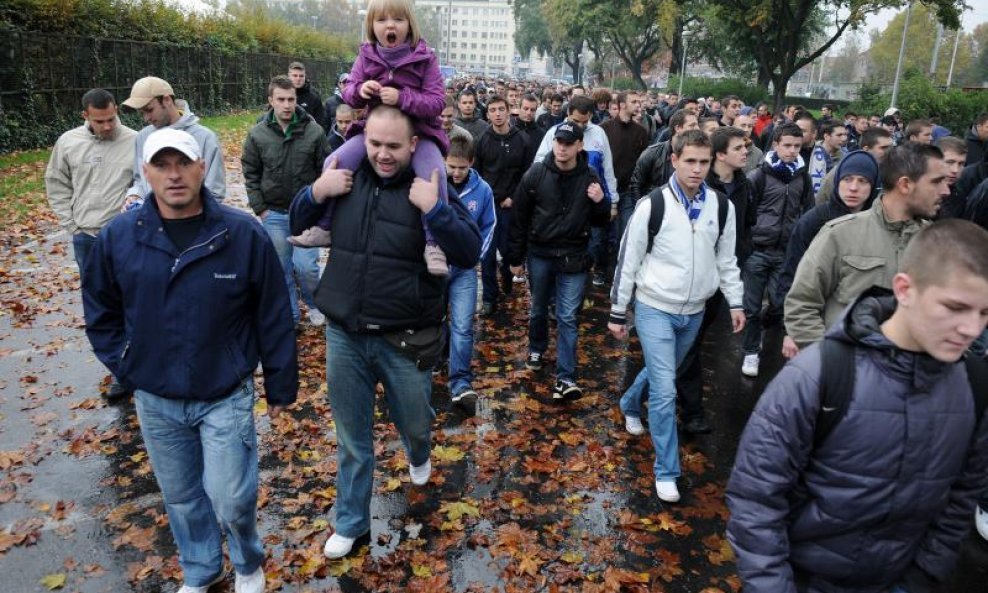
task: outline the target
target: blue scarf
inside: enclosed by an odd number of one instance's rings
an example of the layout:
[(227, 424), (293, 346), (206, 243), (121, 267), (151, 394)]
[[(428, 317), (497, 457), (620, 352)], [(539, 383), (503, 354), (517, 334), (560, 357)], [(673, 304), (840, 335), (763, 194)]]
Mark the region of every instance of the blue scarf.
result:
[(804, 162), (801, 156), (798, 154), (796, 160), (788, 163), (781, 160), (781, 159), (774, 150), (770, 150), (765, 157), (765, 161), (769, 163), (773, 170), (779, 173), (780, 179), (787, 183), (793, 178), (800, 169), (804, 167)]
[(695, 223), (702, 211), (703, 206), (705, 202), (706, 184), (702, 182), (697, 191), (698, 193), (692, 198), (688, 198), (685, 193), (676, 180), (675, 174), (669, 180), (669, 184), (675, 194), (685, 209), (691, 223)]

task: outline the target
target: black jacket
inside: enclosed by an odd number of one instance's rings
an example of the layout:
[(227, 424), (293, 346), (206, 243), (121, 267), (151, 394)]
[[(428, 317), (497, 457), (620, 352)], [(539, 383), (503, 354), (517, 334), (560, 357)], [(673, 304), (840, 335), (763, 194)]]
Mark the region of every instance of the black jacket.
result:
[(962, 217), (988, 229), (988, 179), (984, 179), (968, 196), (966, 206)]
[[(319, 282), (315, 296), (317, 307), (345, 331), (353, 333), (372, 333), (431, 327), (441, 323), (445, 313), (445, 279), (428, 273), (422, 254), (425, 246), (422, 212), (409, 201), (409, 192), (414, 176), (410, 168), (391, 179), (380, 179), (366, 160), (354, 174), (351, 193), (336, 198), (332, 224), (333, 244), (325, 271)], [(480, 235), (471, 215), (458, 199), (454, 188), (448, 187), (449, 204), (439, 202), (424, 218), (451, 265), (470, 269), (478, 261), (480, 252)], [(325, 210), (324, 205), (316, 205), (309, 185), (299, 192), (292, 204), (290, 223), (292, 233), (297, 234), (316, 223)]]
[(967, 146), (967, 165), (979, 164), (988, 161), (988, 151), (985, 149), (988, 148), (988, 142), (981, 140), (977, 135), (972, 127), (966, 134), (965, 139)]
[(753, 224), (754, 209), (749, 208), (751, 200), (751, 185), (743, 171), (735, 171), (730, 193), (725, 183), (721, 182), (711, 167), (706, 182), (707, 186), (724, 195), (733, 203), (736, 216), (736, 225), (737, 235), (735, 245), (735, 250), (739, 268), (743, 267), (744, 262), (752, 250), (750, 236), (750, 230)]
[(786, 180), (786, 175), (775, 169), (768, 162), (763, 162), (761, 166), (750, 173), (748, 177), (752, 187), (752, 201), (751, 206), (754, 210), (754, 224), (751, 229), (751, 239), (753, 247), (759, 251), (786, 251), (792, 232), (800, 217), (814, 205), (812, 185), (805, 166), (801, 168), (790, 178)]
[(259, 215), (269, 208), (288, 210), (294, 196), (300, 189), (316, 180), (321, 173), (324, 160), (330, 151), (329, 143), (320, 126), (300, 107), (296, 107), (295, 115), (297, 122), (288, 127), (287, 134), (275, 119), (271, 110), (250, 130), (244, 142), (241, 160), (249, 204), (254, 212)]
[(333, 93), (327, 100), (324, 105), (324, 114), (323, 119), (320, 123), (328, 135), (335, 125), (336, 113), (338, 107), (344, 103), (341, 95), (337, 93)]
[(566, 119), (565, 110), (563, 110), (559, 116), (554, 116), (549, 112), (544, 113), (536, 119), (536, 124), (546, 130), (561, 123)]
[(536, 155), (539, 147), (548, 129), (539, 126), (535, 121), (529, 122), (525, 122), (519, 119), (515, 118), (512, 125), (527, 135), (528, 141), (528, 145), (532, 159)]
[(302, 87), (296, 90), (297, 105), (305, 110), (321, 127), (325, 120), (324, 107), (321, 99), (319, 95), (312, 87), (308, 80)]
[(521, 265), (527, 253), (548, 258), (559, 258), (586, 255), (590, 236), (590, 227), (606, 224), (609, 220), (610, 207), (606, 198), (595, 204), (587, 195), (587, 189), (594, 182), (602, 185), (597, 175), (588, 164), (587, 153), (580, 151), (577, 166), (571, 171), (562, 172), (556, 167), (553, 153), (547, 154), (542, 162), (534, 164), (524, 175), (514, 194), (514, 214), (512, 218), (507, 259), (509, 265)]
[(956, 189), (957, 195), (968, 201), (977, 186), (983, 181), (988, 178), (988, 161), (983, 161), (975, 164), (969, 164), (963, 169), (954, 186)]
[(512, 125), (506, 135), (498, 134), (491, 128), (486, 129), (475, 142), (475, 168), (484, 180), (491, 186), (496, 205), (512, 196), (522, 176), (532, 163), (535, 154), (530, 151), (529, 136)]
[(673, 172), (671, 161), (671, 140), (651, 145), (642, 152), (636, 163), (627, 189), (635, 203), (653, 190), (667, 183)]

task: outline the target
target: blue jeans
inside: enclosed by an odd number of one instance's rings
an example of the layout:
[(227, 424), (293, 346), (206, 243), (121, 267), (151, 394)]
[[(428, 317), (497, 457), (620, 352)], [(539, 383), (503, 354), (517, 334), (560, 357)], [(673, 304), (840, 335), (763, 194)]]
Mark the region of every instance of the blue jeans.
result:
[(264, 561), (264, 550), (257, 530), (258, 458), (253, 412), (255, 394), (251, 376), (225, 398), (209, 401), (167, 399), (141, 390), (135, 391), (135, 404), (144, 441), (156, 479), (163, 496), (171, 530), (177, 546), (186, 585), (205, 586), (223, 570), (222, 533), (226, 534), (231, 561), (239, 574), (252, 574)]
[(449, 389), (452, 396), (472, 387), (473, 376), (471, 365), (474, 342), (474, 319), (476, 308), (478, 278), (476, 268), (466, 269), (457, 269), (450, 277), (447, 287), (450, 310), (449, 325)]
[[(781, 317), (784, 303), (778, 301), (778, 284), (784, 264), (784, 253), (777, 251), (766, 251), (756, 250), (747, 259), (742, 270), (744, 290), (742, 303), (747, 322), (742, 334), (742, 351), (744, 355), (760, 353), (763, 330), (763, 319), (777, 319)], [(769, 305), (763, 316), (762, 305), (767, 290)]]
[[(300, 316), (298, 301), (298, 290), (309, 309), (314, 309), (315, 305), (313, 296), (319, 280), (319, 268), (318, 264), (319, 248), (296, 248), (286, 240), (291, 236), (288, 213), (268, 209), (262, 223), (273, 243), (284, 273), (285, 282), (288, 289), (294, 323), (298, 323)], [(299, 283), (296, 289), (296, 276)]]
[(702, 311), (691, 315), (670, 314), (643, 304), (639, 301), (635, 306), (635, 323), (643, 351), (645, 366), (620, 400), (620, 409), (625, 416), (640, 417), (642, 403), (647, 383), (649, 428), (656, 456), (653, 470), (656, 480), (671, 480), (680, 476), (680, 469), (675, 411), (676, 393), (675, 381), (677, 368), (684, 358), (697, 335), (704, 315)]
[(637, 203), (630, 190), (619, 194), (617, 226), (617, 232), (616, 237), (618, 245), (620, 243)]
[(81, 279), (83, 278), (85, 267), (95, 246), (97, 241), (96, 237), (82, 232), (77, 232), (72, 236), (73, 250), (73, 255), (79, 269)]
[(390, 418), (396, 425), (411, 464), (419, 467), (429, 459), (431, 444), (431, 425), (435, 416), (430, 404), (432, 376), (430, 370), (419, 370), (414, 362), (403, 356), (380, 335), (348, 334), (335, 324), (329, 323), (326, 330), (327, 342), (327, 381), (330, 405), (334, 414), (337, 442), (337, 497), (335, 507), (335, 530), (342, 536), (356, 538), (370, 531), (370, 509), (375, 461), (373, 433), (376, 384), (380, 381), (384, 387)]
[(495, 305), (499, 299), (498, 275), (501, 279), (505, 296), (510, 295), (512, 288), (512, 275), (506, 260), (502, 259), (501, 266), (497, 265), (496, 252), (500, 252), (503, 258), (507, 256), (512, 214), (512, 208), (503, 208), (495, 207), (496, 219), (493, 241), (482, 262), (483, 303)]
[(577, 338), (577, 327), (576, 316), (582, 304), (586, 279), (586, 272), (572, 273), (559, 273), (556, 259), (530, 255), (527, 261), (531, 294), (531, 307), (529, 329), (529, 352), (544, 353), (548, 347), (548, 309), (553, 283), (555, 287), (555, 295), (557, 330), (557, 351), (556, 374), (558, 380), (575, 381), (575, 373)]

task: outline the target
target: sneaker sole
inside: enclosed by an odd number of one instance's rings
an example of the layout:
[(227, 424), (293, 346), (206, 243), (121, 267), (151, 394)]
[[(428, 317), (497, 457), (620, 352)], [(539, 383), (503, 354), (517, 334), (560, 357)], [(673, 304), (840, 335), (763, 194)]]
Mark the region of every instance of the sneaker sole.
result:
[(754, 378), (758, 376), (758, 371), (754, 371), (746, 370), (742, 369), (741, 373), (742, 375), (750, 378)]

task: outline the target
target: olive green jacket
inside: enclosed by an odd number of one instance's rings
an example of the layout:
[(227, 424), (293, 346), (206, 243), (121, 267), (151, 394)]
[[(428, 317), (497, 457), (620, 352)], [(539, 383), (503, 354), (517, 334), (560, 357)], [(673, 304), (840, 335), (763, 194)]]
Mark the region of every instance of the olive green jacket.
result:
[(842, 310), (866, 289), (875, 285), (891, 289), (892, 279), (898, 270), (900, 259), (909, 241), (929, 221), (917, 220), (893, 222), (886, 219), (883, 200), (879, 200), (868, 210), (838, 218), (826, 223), (813, 240), (798, 266), (792, 286), (785, 300), (785, 327), (788, 334), (801, 348), (823, 339), (825, 331), (837, 320)]

